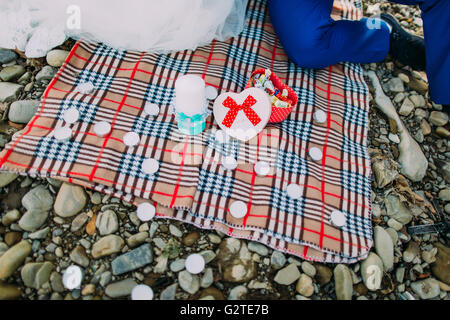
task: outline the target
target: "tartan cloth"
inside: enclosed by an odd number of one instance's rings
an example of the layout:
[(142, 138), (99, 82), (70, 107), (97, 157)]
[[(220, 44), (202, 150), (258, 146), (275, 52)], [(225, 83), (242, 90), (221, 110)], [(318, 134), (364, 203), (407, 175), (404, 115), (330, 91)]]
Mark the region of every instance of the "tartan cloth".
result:
[[(23, 130), (16, 134), (0, 155), (0, 170), (34, 176), (51, 177), (110, 194), (137, 205), (145, 201), (155, 204), (158, 218), (170, 218), (193, 224), (201, 228), (219, 230), (230, 236), (258, 241), (275, 249), (315, 261), (338, 263), (352, 263), (366, 257), (372, 245), (371, 202), (371, 167), (366, 145), (368, 128), (368, 87), (364, 81), (361, 65), (343, 63), (320, 70), (304, 69), (289, 61), (274, 33), (264, 0), (249, 0), (247, 14), (247, 27), (239, 37), (223, 42), (215, 41), (196, 50), (160, 55), (129, 51), (118, 51), (100, 44), (76, 43), (62, 67), (46, 89), (36, 115)], [(269, 125), (256, 137), (244, 143), (233, 139), (224, 145), (214, 138), (218, 125), (212, 117), (208, 118), (205, 133), (195, 136), (184, 136), (178, 130), (170, 104), (174, 96), (174, 81), (182, 74), (198, 74), (221, 93), (230, 91), (241, 92), (253, 71), (260, 68), (269, 68), (299, 95), (299, 103), (283, 123)], [(62, 117), (64, 111), (74, 106), (80, 111), (80, 121), (70, 126), (75, 134), (70, 142), (60, 143), (52, 137), (52, 130), (65, 124)], [(336, 2), (332, 14), (334, 18), (357, 19), (361, 17), (361, 2), (342, 0)], [(238, 200), (247, 204), (248, 214), (242, 219), (235, 219), (229, 212), (230, 204)], [(106, 121), (112, 124), (112, 134), (102, 138), (96, 136), (92, 128), (97, 121)], [(148, 175), (141, 171), (142, 160), (150, 157), (159, 161), (160, 167), (156, 174)], [(338, 209), (346, 215), (347, 223), (341, 229), (330, 224), (330, 213)], [(257, 160), (271, 163), (271, 172), (265, 177), (257, 176), (252, 168)], [(129, 131), (139, 133), (141, 140), (137, 147), (125, 147), (122, 136)], [(231, 156), (238, 158), (239, 164), (235, 170), (224, 170), (220, 163), (221, 156)], [(303, 193), (299, 199), (290, 198), (285, 191), (290, 182), (300, 185)], [(160, 114), (150, 119), (143, 111), (146, 102), (159, 104)], [(308, 149), (318, 146), (323, 152), (323, 160), (314, 163), (308, 156)], [(313, 124), (313, 114), (317, 109), (327, 113), (328, 119), (324, 125)], [(83, 82), (91, 82), (95, 88), (91, 94), (82, 94), (74, 89)]]

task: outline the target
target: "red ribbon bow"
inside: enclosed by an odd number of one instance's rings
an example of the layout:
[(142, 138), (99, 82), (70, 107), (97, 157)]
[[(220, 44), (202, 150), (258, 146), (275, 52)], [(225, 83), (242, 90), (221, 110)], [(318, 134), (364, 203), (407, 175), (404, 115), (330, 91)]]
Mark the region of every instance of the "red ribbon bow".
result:
[(260, 117), (258, 115), (252, 108), (257, 102), (250, 94), (246, 99), (242, 105), (238, 105), (231, 97), (227, 97), (222, 104), (226, 107), (230, 109), (227, 113), (222, 123), (222, 124), (228, 128), (230, 128), (234, 122), (235, 118), (236, 118), (239, 111), (243, 110), (245, 114), (250, 121), (254, 126), (258, 125), (261, 121)]

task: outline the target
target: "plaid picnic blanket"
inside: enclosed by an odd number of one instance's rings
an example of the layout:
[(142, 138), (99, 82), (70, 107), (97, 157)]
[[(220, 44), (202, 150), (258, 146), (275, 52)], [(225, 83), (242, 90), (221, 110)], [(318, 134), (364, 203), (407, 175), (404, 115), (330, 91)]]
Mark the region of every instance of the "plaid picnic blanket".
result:
[[(371, 176), (370, 161), (366, 147), (368, 126), (368, 91), (359, 64), (344, 63), (318, 70), (300, 68), (288, 59), (274, 33), (264, 0), (250, 0), (248, 6), (248, 26), (240, 36), (225, 42), (215, 41), (194, 51), (186, 51), (165, 55), (150, 54), (143, 52), (119, 51), (101, 44), (76, 43), (65, 62), (46, 90), (36, 115), (23, 130), (16, 134), (0, 155), (0, 170), (34, 176), (51, 177), (117, 196), (135, 204), (150, 202), (157, 207), (157, 218), (177, 219), (203, 228), (220, 230), (230, 236), (258, 241), (273, 248), (310, 260), (337, 263), (352, 263), (366, 257), (372, 245), (371, 202)], [(202, 76), (208, 85), (216, 87), (220, 93), (243, 90), (252, 71), (259, 68), (269, 68), (298, 94), (299, 103), (287, 120), (275, 125), (269, 125), (256, 137), (245, 143), (233, 139), (221, 144), (214, 135), (218, 127), (210, 115), (204, 134), (188, 137), (179, 133), (170, 105), (174, 95), (174, 82), (182, 74), (196, 74)], [(64, 125), (63, 112), (74, 105), (79, 111), (81, 120), (71, 125), (74, 135), (70, 142), (60, 142), (53, 137), (54, 128)], [(333, 18), (356, 19), (361, 17), (361, 2), (343, 0), (335, 2)], [(238, 200), (247, 204), (247, 215), (241, 219), (234, 218), (229, 211), (230, 204)], [(103, 138), (96, 136), (92, 128), (97, 121), (108, 121), (112, 126), (111, 134)], [(155, 175), (147, 175), (141, 169), (143, 160), (150, 157), (159, 161), (160, 169)], [(254, 162), (262, 160), (271, 163), (272, 171), (265, 177), (258, 176), (253, 170)], [(129, 131), (139, 133), (141, 140), (137, 147), (125, 147), (122, 136)], [(330, 223), (330, 213), (339, 209), (346, 217), (346, 225), (338, 229)], [(236, 170), (224, 170), (219, 160), (225, 155), (232, 155), (240, 162)], [(160, 114), (152, 118), (145, 115), (143, 109), (146, 101), (160, 105)], [(301, 186), (302, 196), (298, 199), (289, 198), (285, 190), (291, 182)], [(313, 114), (317, 109), (327, 113), (328, 119), (324, 125), (313, 124)], [(308, 150), (313, 147), (321, 148), (324, 160), (315, 163), (308, 156)], [(94, 92), (84, 95), (74, 89), (85, 81), (94, 84)]]

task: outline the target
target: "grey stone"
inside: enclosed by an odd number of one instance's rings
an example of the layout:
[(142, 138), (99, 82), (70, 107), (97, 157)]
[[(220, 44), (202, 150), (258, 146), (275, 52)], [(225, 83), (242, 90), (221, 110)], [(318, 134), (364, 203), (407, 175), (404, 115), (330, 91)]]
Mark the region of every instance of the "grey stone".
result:
[(316, 270), (314, 266), (310, 263), (306, 261), (303, 261), (301, 265), (302, 271), (309, 276), (313, 278), (315, 276), (316, 272)]
[(0, 72), (0, 79), (6, 82), (12, 81), (12, 82), (20, 78), (25, 72), (25, 70), (23, 66), (19, 65), (11, 65), (13, 66), (8, 66), (3, 68)]
[(419, 95), (412, 95), (411, 94), (410, 99), (416, 108), (424, 108), (426, 106), (426, 102), (423, 96)]
[(28, 263), (22, 268), (21, 273), (21, 277), (26, 287), (30, 287), (35, 289), (39, 289), (45, 283), (50, 280), (50, 275), (53, 269), (53, 264), (47, 261), (42, 263), (37, 262), (35, 263)]
[(35, 114), (39, 106), (40, 102), (35, 100), (19, 100), (21, 101), (16, 101), (11, 104), (8, 115), (9, 120), (15, 123), (26, 124), (30, 121)]
[(383, 262), (384, 268), (388, 271), (392, 269), (394, 260), (394, 249), (392, 240), (388, 233), (380, 226), (375, 226), (374, 231), (374, 235), (375, 249), (378, 255)]
[(19, 175), (18, 174), (8, 173), (0, 173), (0, 188), (6, 186), (16, 179), (17, 179)]
[(353, 293), (353, 283), (351, 274), (349, 268), (342, 264), (340, 264), (335, 267), (333, 272), (335, 281), (335, 286), (336, 296), (338, 300), (351, 300)]
[(23, 87), (23, 86), (17, 84), (6, 82), (0, 82), (0, 103), (3, 102), (10, 102), (15, 100), (18, 98), (20, 91)]
[(0, 49), (0, 64), (5, 64), (17, 59), (17, 54), (14, 52), (10, 50)]
[(170, 267), (169, 267), (172, 272), (178, 272), (184, 269), (185, 267), (185, 259), (178, 259), (174, 261), (170, 264)]
[(106, 295), (112, 298), (117, 298), (126, 296), (130, 295), (132, 290), (137, 284), (134, 279), (128, 278), (114, 283), (109, 284), (105, 289), (105, 291)]
[(207, 288), (212, 285), (214, 280), (213, 275), (213, 270), (210, 268), (206, 268), (204, 272), (200, 282), (200, 286), (203, 288)]
[(179, 228), (172, 224), (169, 225), (169, 230), (172, 235), (176, 237), (182, 237), (183, 233), (182, 232)]
[(388, 216), (403, 224), (407, 224), (412, 220), (413, 216), (410, 210), (401, 202), (400, 198), (392, 194), (389, 194), (385, 200), (386, 212)]
[(432, 278), (427, 278), (427, 279), (411, 283), (411, 289), (422, 299), (431, 299), (436, 297), (439, 296), (440, 292), (439, 284), (437, 280)]
[(27, 210), (32, 211), (39, 211), (43, 212), (48, 211), (52, 208), (53, 204), (53, 198), (51, 194), (43, 185), (39, 185), (33, 189), (28, 192), (22, 199), (22, 204)]
[(447, 114), (443, 112), (437, 111), (432, 111), (430, 115), (429, 120), (432, 124), (439, 127), (444, 126), (448, 123), (448, 119), (449, 119)]
[(6, 226), (8, 226), (14, 222), (20, 219), (20, 214), (19, 210), (16, 209), (8, 211), (1, 219), (3, 225)]
[(300, 294), (305, 297), (309, 297), (313, 295), (314, 291), (314, 287), (312, 278), (309, 276), (305, 274), (301, 274), (296, 286), (296, 291)]
[(268, 248), (265, 246), (259, 243), (251, 241), (251, 242), (248, 243), (248, 247), (249, 251), (254, 252), (261, 256), (267, 256), (269, 252)]
[(199, 279), (197, 275), (194, 275), (185, 270), (178, 273), (178, 281), (181, 288), (185, 291), (191, 294), (192, 294), (196, 293), (199, 289), (200, 287), (200, 283)]
[(447, 189), (442, 189), (439, 193), (439, 198), (443, 201), (450, 201), (450, 189), (446, 188)]
[(111, 264), (112, 268), (113, 275), (119, 275), (137, 269), (146, 265), (153, 262), (153, 255), (152, 250), (150, 244), (147, 243), (114, 259)]
[(81, 229), (86, 223), (89, 219), (89, 217), (87, 213), (83, 212), (79, 214), (72, 220), (71, 227), (71, 232), (75, 232)]
[(55, 271), (51, 273), (50, 278), (50, 284), (53, 291), (61, 293), (61, 292), (65, 291), (64, 284), (63, 286), (62, 278), (61, 274)]
[(175, 283), (167, 287), (161, 292), (160, 296), (160, 300), (175, 300), (175, 296), (178, 285), (179, 284)]
[(113, 210), (107, 210), (100, 212), (100, 213), (97, 218), (96, 222), (96, 226), (101, 236), (102, 235), (106, 235), (111, 234), (117, 231), (119, 227), (119, 222), (117, 216)]
[(386, 87), (389, 91), (394, 92), (405, 92), (404, 83), (400, 78), (393, 78), (387, 82)]
[(129, 247), (133, 248), (145, 242), (146, 239), (149, 238), (149, 234), (146, 232), (140, 232), (131, 236), (126, 240)]
[(74, 185), (67, 183), (63, 183), (59, 191), (55, 201), (54, 210), (56, 214), (64, 218), (73, 216), (81, 211), (85, 206), (87, 202), (87, 196), (83, 188), (79, 186)]
[(28, 210), (21, 218), (19, 221), (19, 226), (24, 230), (32, 232), (36, 230), (42, 226), (47, 219), (48, 215), (48, 211), (47, 211)]
[(40, 82), (45, 80), (48, 81), (52, 80), (56, 73), (57, 72), (53, 67), (49, 66), (44, 66), (41, 71), (39, 71), (35, 78), (37, 82)]
[(374, 253), (372, 251), (367, 258), (361, 263), (361, 275), (364, 283), (367, 288), (372, 291), (375, 291), (379, 289), (381, 285), (381, 281), (383, 276), (383, 271), (384, 269), (382, 260)]
[(300, 277), (300, 273), (297, 267), (293, 262), (286, 267), (278, 271), (275, 277), (274, 276), (274, 281), (278, 283), (279, 284), (285, 285), (289, 285), (293, 283)]
[(23, 239), (22, 241), (10, 248), (0, 256), (0, 279), (5, 279), (12, 275), (15, 271), (24, 261), (27, 256), (31, 253), (32, 249), (30, 243)]
[(48, 52), (46, 56), (46, 60), (49, 65), (53, 67), (61, 67), (64, 62), (69, 54), (69, 51), (55, 49)]
[(80, 245), (78, 245), (78, 246), (74, 248), (70, 254), (70, 259), (74, 262), (84, 267), (88, 267), (89, 265), (89, 258), (88, 258), (84, 247)]
[(283, 253), (280, 252), (276, 250), (274, 250), (271, 256), (271, 266), (276, 270), (281, 269), (286, 263), (286, 258)]
[(98, 241), (94, 243), (91, 254), (96, 259), (105, 256), (111, 255), (118, 252), (123, 248), (124, 244), (124, 242), (122, 238), (116, 235), (109, 235), (99, 239)]
[(204, 259), (206, 264), (207, 264), (213, 260), (216, 256), (216, 254), (211, 250), (205, 250), (199, 253)]
[(238, 286), (237, 286), (230, 290), (229, 297), (228, 295), (228, 300), (242, 300), (247, 293), (248, 291), (246, 287), (242, 285)]
[(387, 185), (391, 183), (397, 178), (398, 174), (397, 168), (393, 161), (387, 158), (380, 158), (373, 160), (372, 166), (374, 174), (377, 184), (379, 188), (383, 188)]

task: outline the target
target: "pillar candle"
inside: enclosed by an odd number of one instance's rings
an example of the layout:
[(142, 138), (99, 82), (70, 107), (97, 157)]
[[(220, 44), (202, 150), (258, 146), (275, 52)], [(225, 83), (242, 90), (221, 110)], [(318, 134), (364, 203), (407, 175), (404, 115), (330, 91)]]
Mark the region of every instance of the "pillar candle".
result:
[(205, 93), (205, 81), (200, 77), (196, 75), (184, 75), (177, 79), (175, 86), (175, 108), (177, 112), (183, 112), (186, 116), (191, 117), (195, 115), (204, 113), (206, 96)]

